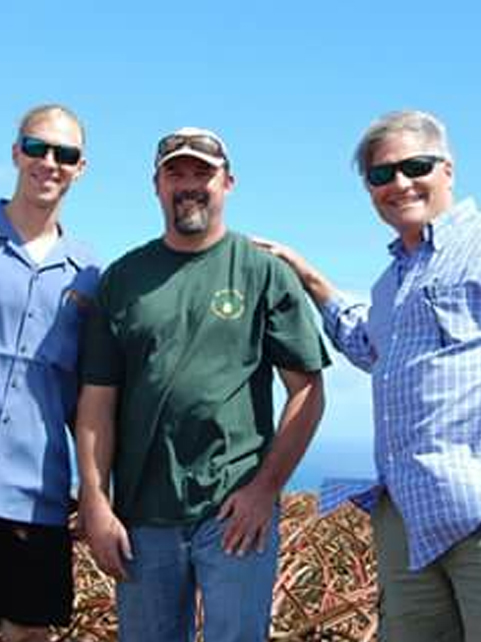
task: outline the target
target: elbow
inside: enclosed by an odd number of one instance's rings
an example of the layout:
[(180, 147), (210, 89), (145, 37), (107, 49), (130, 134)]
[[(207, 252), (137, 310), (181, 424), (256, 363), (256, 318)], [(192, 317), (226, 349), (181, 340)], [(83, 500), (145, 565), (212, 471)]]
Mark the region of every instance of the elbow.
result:
[(326, 400), (325, 389), (322, 372), (317, 372), (311, 379), (310, 394), (312, 414), (314, 426), (318, 426), (322, 419), (323, 418), (326, 406)]
[(324, 415), (326, 407), (326, 399), (325, 388), (322, 376), (319, 376), (318, 393), (318, 423), (320, 423)]

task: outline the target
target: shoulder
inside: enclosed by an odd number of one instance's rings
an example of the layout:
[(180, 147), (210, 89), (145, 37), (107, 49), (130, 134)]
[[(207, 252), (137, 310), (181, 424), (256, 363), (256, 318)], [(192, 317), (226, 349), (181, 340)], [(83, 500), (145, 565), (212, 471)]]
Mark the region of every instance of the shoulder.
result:
[(64, 241), (65, 253), (71, 263), (77, 266), (81, 269), (91, 266), (100, 267), (100, 262), (93, 249), (90, 245), (85, 242), (69, 236), (65, 236)]
[(126, 252), (121, 256), (110, 263), (107, 267), (104, 274), (104, 280), (128, 278), (131, 275), (136, 273), (138, 277), (142, 275), (137, 272), (141, 265), (150, 262), (159, 249), (160, 244), (158, 239), (153, 239), (140, 246), (134, 248)]
[(159, 239), (155, 239), (128, 251), (108, 265), (102, 275), (100, 281), (99, 296), (104, 305), (112, 309), (121, 309), (139, 297), (145, 290), (147, 285), (153, 278), (158, 271), (152, 268), (156, 257), (160, 251)]
[(72, 285), (77, 291), (93, 296), (97, 289), (100, 278), (101, 269), (99, 260), (91, 247), (87, 244), (81, 241), (68, 237), (64, 239), (65, 247), (65, 255), (68, 262), (74, 268), (75, 276)]
[(297, 277), (292, 269), (286, 262), (267, 251), (259, 247), (248, 237), (242, 234), (231, 232), (230, 235), (232, 249), (241, 255), (246, 265), (253, 269), (262, 272), (267, 276), (296, 281)]

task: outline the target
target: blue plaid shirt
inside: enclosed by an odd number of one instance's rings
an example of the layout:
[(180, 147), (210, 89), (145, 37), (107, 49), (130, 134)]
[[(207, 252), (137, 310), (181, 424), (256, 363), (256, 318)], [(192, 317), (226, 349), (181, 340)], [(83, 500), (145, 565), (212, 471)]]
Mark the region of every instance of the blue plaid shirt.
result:
[[(423, 240), (414, 253), (407, 255), (399, 239), (389, 246), (394, 259), (373, 287), (371, 306), (350, 304), (342, 298), (332, 299), (321, 308), (326, 331), (337, 348), (356, 366), (372, 374), (376, 463), (380, 485), (359, 499), (365, 506), (371, 504), (380, 490), (385, 487), (403, 516), (409, 543), (410, 565), (413, 570), (423, 568), (481, 525), (481, 216), (472, 199), (467, 199), (425, 227)], [(344, 498), (337, 493), (337, 501)]]

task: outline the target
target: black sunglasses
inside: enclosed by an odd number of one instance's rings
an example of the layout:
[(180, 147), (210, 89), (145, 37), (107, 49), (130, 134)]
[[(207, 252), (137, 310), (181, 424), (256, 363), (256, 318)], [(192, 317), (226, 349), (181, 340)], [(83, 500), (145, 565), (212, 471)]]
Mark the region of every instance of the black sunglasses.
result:
[(220, 142), (214, 138), (206, 135), (194, 135), (190, 136), (177, 134), (173, 134), (161, 139), (158, 144), (156, 161), (156, 165), (166, 156), (184, 147), (221, 159), (226, 159), (224, 148)]
[(62, 165), (69, 165), (74, 166), (79, 162), (82, 153), (79, 148), (72, 146), (51, 144), (41, 139), (26, 135), (22, 135), (19, 141), (20, 148), (23, 154), (31, 158), (45, 158), (50, 150), (52, 150), (55, 162)]
[(386, 185), (393, 181), (399, 170), (405, 177), (412, 178), (417, 178), (429, 175), (433, 170), (436, 164), (445, 160), (443, 157), (434, 155), (418, 155), (393, 163), (386, 163), (369, 167), (366, 172), (366, 180), (371, 186), (378, 187)]

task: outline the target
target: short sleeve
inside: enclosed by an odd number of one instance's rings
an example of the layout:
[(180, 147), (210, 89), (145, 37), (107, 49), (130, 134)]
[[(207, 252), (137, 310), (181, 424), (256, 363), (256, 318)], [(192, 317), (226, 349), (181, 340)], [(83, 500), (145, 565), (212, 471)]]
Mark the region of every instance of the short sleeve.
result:
[(81, 357), (81, 375), (82, 383), (94, 385), (109, 385), (116, 386), (122, 383), (124, 375), (124, 362), (123, 353), (117, 337), (113, 332), (108, 303), (108, 287), (106, 281), (103, 281), (86, 324)]
[(297, 275), (286, 265), (277, 259), (273, 259), (273, 270), (269, 281), (267, 298), (268, 304), (268, 314), (265, 351), (274, 366), (291, 370), (311, 372), (320, 370), (328, 366), (331, 362), (319, 330), (314, 318), (314, 312), (308, 301)]

